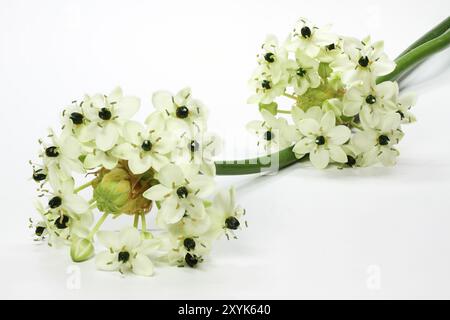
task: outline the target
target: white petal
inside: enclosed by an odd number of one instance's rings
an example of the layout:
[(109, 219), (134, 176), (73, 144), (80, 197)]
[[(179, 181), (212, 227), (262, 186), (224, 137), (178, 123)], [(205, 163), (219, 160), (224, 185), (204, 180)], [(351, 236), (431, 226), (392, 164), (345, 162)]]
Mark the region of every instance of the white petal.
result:
[(123, 96), (115, 106), (115, 115), (122, 119), (127, 120), (134, 116), (137, 112), (139, 110), (140, 104), (140, 99), (136, 97), (130, 96), (125, 96), (124, 98)]
[(138, 136), (140, 135), (144, 132), (144, 128), (139, 122), (133, 121), (128, 121), (124, 126), (123, 135), (125, 139), (129, 142), (133, 144), (138, 145), (141, 140), (142, 139)]
[(145, 172), (151, 168), (152, 164), (152, 158), (149, 156), (139, 157), (141, 156), (134, 156), (129, 159), (128, 164), (131, 171), (135, 174), (140, 174)]
[(303, 119), (305, 120), (301, 120), (298, 124), (298, 128), (303, 135), (307, 136), (316, 135), (318, 134), (320, 130), (320, 126), (318, 122), (312, 119)]
[(310, 160), (313, 165), (318, 169), (323, 169), (328, 166), (329, 160), (329, 155), (328, 151), (322, 148), (315, 148), (310, 154)]
[(114, 146), (118, 139), (119, 135), (118, 129), (113, 125), (111, 124), (107, 124), (107, 125), (100, 129), (98, 131), (96, 138), (96, 144), (99, 149), (103, 151), (107, 151), (109, 150)]
[(172, 196), (168, 198), (162, 203), (161, 208), (159, 212), (163, 217), (164, 221), (168, 224), (172, 224), (176, 223), (181, 220), (184, 215), (185, 211), (185, 209), (179, 206), (177, 197), (176, 196)]
[(143, 276), (151, 276), (153, 273), (153, 264), (150, 259), (146, 256), (142, 254), (137, 254), (135, 258), (132, 261), (132, 270), (135, 274)]
[(330, 130), (335, 127), (336, 118), (334, 112), (330, 111), (329, 111), (325, 113), (321, 120), (321, 126), (324, 132), (328, 132)]
[(311, 152), (314, 146), (314, 142), (309, 138), (303, 138), (297, 142), (294, 147), (293, 150), (294, 153), (299, 155), (302, 156)]
[(63, 201), (66, 207), (71, 211), (78, 214), (82, 214), (87, 212), (89, 207), (88, 203), (85, 199), (78, 195), (74, 194), (67, 194), (69, 195), (64, 195), (64, 197)]
[(158, 185), (153, 186), (144, 192), (144, 197), (151, 200), (158, 201), (163, 200), (166, 196), (172, 192), (172, 189), (165, 186), (161, 184), (156, 184)]
[(141, 239), (139, 231), (137, 229), (133, 227), (129, 227), (129, 228), (122, 229), (119, 234), (119, 241), (121, 245), (126, 247), (127, 249), (131, 249), (135, 248), (141, 243)]
[(105, 247), (109, 249), (110, 247), (114, 250), (118, 250), (120, 249), (120, 245), (118, 241), (118, 233), (111, 231), (98, 231), (96, 237), (97, 235), (97, 240)]
[(210, 195), (214, 192), (215, 185), (214, 181), (211, 177), (202, 175), (197, 175), (197, 176), (190, 180), (189, 187), (194, 191), (195, 191), (197, 196), (200, 197), (206, 197)]
[(329, 147), (329, 154), (332, 160), (337, 161), (335, 162), (343, 163), (347, 162), (347, 156), (343, 149), (339, 146), (331, 145)]
[(351, 131), (348, 127), (343, 125), (340, 125), (335, 127), (329, 131), (327, 136), (328, 136), (330, 140), (329, 143), (335, 145), (341, 145), (348, 141), (351, 135)]
[(161, 170), (158, 175), (158, 179), (161, 183), (167, 187), (172, 187), (173, 185), (177, 186), (183, 183), (184, 179), (184, 175), (183, 172), (180, 167), (172, 164), (169, 164), (164, 167)]
[(105, 251), (98, 254), (97, 255), (95, 261), (96, 266), (99, 270), (108, 271), (113, 271), (118, 270), (120, 263), (119, 265), (117, 254), (112, 253), (108, 251)]
[(166, 91), (158, 91), (153, 94), (152, 99), (153, 106), (158, 110), (163, 111), (163, 110), (167, 110), (170, 112), (174, 109), (173, 100), (172, 101), (173, 98), (171, 93)]

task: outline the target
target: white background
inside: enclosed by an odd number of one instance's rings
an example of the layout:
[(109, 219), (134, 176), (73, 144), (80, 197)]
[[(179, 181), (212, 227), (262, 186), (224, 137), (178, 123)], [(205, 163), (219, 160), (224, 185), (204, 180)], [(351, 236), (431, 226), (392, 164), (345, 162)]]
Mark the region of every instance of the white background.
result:
[(394, 57), (421, 35), (446, 17), (450, 10), (450, 2), (442, 0), (414, 1), (303, 1), (100, 1), (0, 0), (0, 143), (1, 150), (0, 209), (0, 298), (199, 298), (450, 298), (450, 188), (449, 79), (450, 51), (441, 53), (422, 66), (405, 84), (421, 96), (414, 111), (420, 121), (406, 129), (406, 136), (400, 145), (401, 155), (397, 167), (339, 171), (334, 168), (319, 172), (304, 164), (296, 165), (275, 176), (259, 177), (217, 178), (221, 185), (237, 184), (238, 201), (247, 208), (249, 228), (240, 233), (240, 240), (219, 242), (210, 259), (197, 270), (161, 267), (151, 279), (96, 271), (92, 261), (79, 265), (80, 289), (68, 286), (72, 264), (66, 250), (54, 250), (32, 243), (26, 220), (34, 214), (32, 203), (35, 193), (27, 160), (36, 158), (38, 138), (44, 135), (47, 127), (56, 126), (61, 108), (86, 93), (107, 92), (119, 84), (128, 93), (143, 97), (143, 106), (138, 118), (143, 119), (151, 107), (149, 97), (157, 89), (177, 90), (187, 85), (210, 107), (210, 129), (223, 136), (227, 145), (225, 158), (245, 157), (253, 140), (243, 129), (247, 121), (259, 117), (255, 107), (245, 104), (249, 93), (246, 83), (254, 66), (257, 51), (268, 32), (284, 38), (301, 15), (321, 25), (332, 22), (336, 33), (361, 37), (370, 34), (376, 39), (384, 39), (387, 53)]

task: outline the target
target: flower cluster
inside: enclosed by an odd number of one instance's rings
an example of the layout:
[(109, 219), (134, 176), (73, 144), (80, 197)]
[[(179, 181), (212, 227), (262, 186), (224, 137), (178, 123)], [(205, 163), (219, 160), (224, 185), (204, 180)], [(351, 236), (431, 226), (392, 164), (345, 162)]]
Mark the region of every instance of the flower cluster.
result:
[[(144, 124), (131, 120), (140, 107), (140, 101), (137, 97), (125, 96), (119, 87), (107, 95), (98, 94), (84, 97), (81, 102), (75, 101), (62, 112), (62, 127), (59, 134), (51, 130), (46, 138), (40, 140), (39, 164), (33, 162), (33, 178), (38, 184), (39, 200), (36, 205), (42, 219), (32, 225), (36, 239), (46, 239), (49, 245), (69, 245), (72, 259), (78, 263), (94, 256), (96, 240), (107, 249), (96, 256), (96, 266), (102, 270), (132, 271), (138, 275), (153, 275), (153, 262), (159, 262), (194, 267), (209, 253), (212, 242), (223, 235), (235, 237), (234, 232), (243, 226), (244, 210), (235, 204), (234, 189), (216, 194), (214, 181), (215, 169), (213, 158), (219, 151), (220, 140), (206, 131), (207, 110), (201, 102), (193, 98), (189, 88), (183, 89), (175, 95), (165, 91), (156, 92), (151, 99), (155, 109), (147, 118)], [(108, 217), (116, 218), (120, 216), (132, 217), (133, 225), (119, 231), (99, 231), (102, 225)], [(146, 215), (157, 210), (154, 221), (157, 228), (152, 234), (147, 227)], [(90, 176), (88, 182), (76, 187), (77, 181)], [(102, 213), (98, 219), (94, 218), (96, 212)]]
[[(383, 41), (374, 42), (368, 37), (362, 40), (338, 36), (329, 31), (329, 27), (319, 28), (305, 19), (300, 19), (294, 30), (281, 46), (274, 36), (267, 37), (257, 58), (258, 66), (250, 81), (254, 94), (249, 98), (248, 103), (258, 104), (263, 120), (249, 122), (248, 129), (259, 137), (259, 144), (268, 152), (293, 146), (293, 151), (298, 159), (308, 155), (311, 162), (316, 168), (325, 168), (330, 163), (337, 163), (340, 167), (369, 166), (379, 162), (386, 166), (394, 165), (399, 154), (396, 146), (404, 135), (400, 125), (416, 121), (410, 110), (415, 102), (414, 96), (410, 94), (400, 95), (398, 83), (390, 81), (377, 83), (377, 78), (394, 71), (395, 65), (383, 51)], [(281, 110), (278, 105), (284, 100), (292, 101), (292, 110)], [(288, 114), (290, 119), (283, 118), (283, 114)]]

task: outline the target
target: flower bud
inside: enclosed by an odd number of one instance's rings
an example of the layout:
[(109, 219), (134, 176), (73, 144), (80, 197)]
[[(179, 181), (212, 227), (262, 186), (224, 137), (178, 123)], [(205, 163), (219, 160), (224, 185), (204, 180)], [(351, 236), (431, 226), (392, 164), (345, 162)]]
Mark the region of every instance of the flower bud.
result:
[(125, 206), (130, 199), (131, 185), (127, 171), (120, 168), (115, 168), (104, 175), (99, 183), (94, 187), (94, 198), (96, 201), (98, 209), (103, 212), (116, 214), (121, 213), (121, 208)]
[(82, 262), (92, 257), (94, 253), (94, 247), (90, 240), (83, 238), (74, 238), (72, 241), (70, 251), (71, 257), (74, 262)]

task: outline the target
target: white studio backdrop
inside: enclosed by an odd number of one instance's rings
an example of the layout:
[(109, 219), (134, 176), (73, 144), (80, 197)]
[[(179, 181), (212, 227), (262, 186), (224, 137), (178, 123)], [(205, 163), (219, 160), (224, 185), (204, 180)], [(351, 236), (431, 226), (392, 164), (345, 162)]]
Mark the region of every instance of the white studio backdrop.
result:
[(120, 84), (126, 93), (140, 96), (144, 102), (137, 118), (143, 119), (150, 109), (151, 92), (161, 89), (176, 91), (185, 86), (191, 86), (195, 95), (210, 108), (209, 128), (223, 137), (226, 143), (223, 157), (229, 159), (255, 155), (254, 139), (245, 130), (245, 123), (259, 117), (256, 107), (245, 104), (249, 93), (247, 81), (256, 63), (256, 54), (267, 33), (284, 38), (301, 16), (321, 25), (332, 23), (336, 33), (361, 37), (370, 34), (375, 39), (385, 39), (385, 51), (393, 58), (417, 38), (445, 18), (450, 11), (450, 2), (441, 0), (417, 1), (162, 1), (50, 1), (0, 0), (0, 127), (1, 167), (0, 298), (180, 298), (450, 298), (450, 138), (449, 129), (450, 51), (442, 52), (420, 67), (403, 85), (420, 95), (415, 111), (419, 122), (408, 127), (405, 138), (400, 145), (401, 155), (397, 167), (347, 170), (340, 171), (334, 168), (319, 172), (308, 165), (295, 165), (276, 176), (258, 177), (217, 178), (221, 186), (237, 185), (238, 200), (247, 209), (249, 228), (241, 232), (239, 240), (218, 243), (208, 261), (198, 270), (162, 267), (153, 278), (125, 277), (96, 271), (93, 261), (74, 266), (66, 252), (49, 249), (32, 243), (26, 220), (33, 215), (34, 184), (29, 180), (31, 169), (26, 162), (37, 155), (37, 141), (49, 126), (57, 127), (60, 108), (86, 93), (107, 92)]

